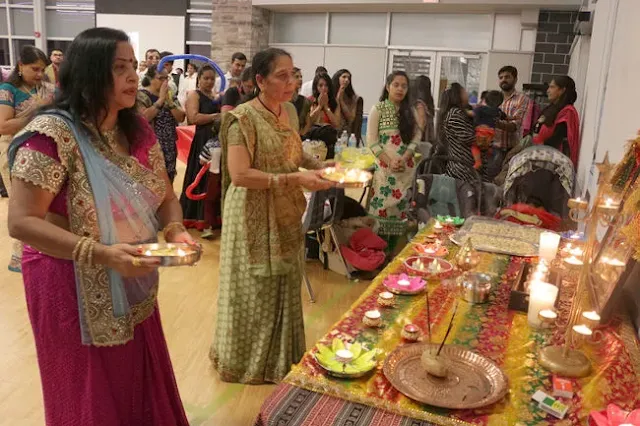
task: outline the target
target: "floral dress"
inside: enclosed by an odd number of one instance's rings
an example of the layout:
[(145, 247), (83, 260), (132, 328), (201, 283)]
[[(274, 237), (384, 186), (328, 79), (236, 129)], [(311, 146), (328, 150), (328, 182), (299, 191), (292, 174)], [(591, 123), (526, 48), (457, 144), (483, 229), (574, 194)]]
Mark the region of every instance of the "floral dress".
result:
[(420, 132), (416, 131), (411, 141), (403, 141), (399, 129), (399, 117), (394, 104), (388, 100), (376, 104), (372, 109), (368, 119), (367, 139), (368, 144), (376, 157), (376, 162), (369, 208), (369, 214), (377, 218), (381, 226), (379, 231), (381, 235), (401, 235), (405, 233), (406, 227), (407, 212), (409, 207), (408, 191), (411, 186), (415, 171), (416, 163), (412, 157), (407, 161), (403, 172), (393, 172), (388, 164), (381, 160), (380, 156), (383, 152), (392, 158), (401, 157), (409, 150), (415, 153), (420, 137)]

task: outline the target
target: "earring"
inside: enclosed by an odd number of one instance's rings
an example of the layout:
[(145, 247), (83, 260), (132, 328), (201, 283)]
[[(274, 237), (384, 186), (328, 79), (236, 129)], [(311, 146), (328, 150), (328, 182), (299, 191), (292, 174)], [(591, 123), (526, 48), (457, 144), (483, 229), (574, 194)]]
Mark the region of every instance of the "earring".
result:
[(19, 70), (18, 74), (21, 78), (22, 76), (22, 72), (20, 71)]

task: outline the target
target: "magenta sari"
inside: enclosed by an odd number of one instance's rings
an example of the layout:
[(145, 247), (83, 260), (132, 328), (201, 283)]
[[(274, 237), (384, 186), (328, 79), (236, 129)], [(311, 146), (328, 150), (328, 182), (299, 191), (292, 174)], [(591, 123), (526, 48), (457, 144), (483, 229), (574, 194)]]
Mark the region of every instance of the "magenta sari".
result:
[[(160, 426), (188, 425), (177, 387), (155, 299), (155, 293), (151, 293), (152, 305), (144, 315), (139, 314), (129, 333), (119, 341), (98, 340), (91, 343), (83, 342), (82, 324), (76, 280), (76, 269), (73, 262), (50, 257), (26, 245), (22, 265), (28, 311), (34, 334), (43, 389), (46, 424), (50, 426), (76, 425), (109, 426), (117, 425)], [(56, 194), (49, 212), (66, 217), (72, 222), (69, 210), (76, 207), (69, 203), (70, 185), (67, 178), (58, 182), (50, 177), (62, 174), (60, 149), (61, 141), (44, 127), (42, 131), (32, 127), (33, 134), (21, 146), (13, 170), (13, 177), (23, 179)], [(140, 140), (133, 144), (132, 157), (151, 174), (163, 169), (154, 167), (152, 155), (158, 148), (152, 129), (141, 120)], [(85, 293), (88, 305), (93, 303), (89, 293)], [(25, 167), (17, 167), (20, 160)]]

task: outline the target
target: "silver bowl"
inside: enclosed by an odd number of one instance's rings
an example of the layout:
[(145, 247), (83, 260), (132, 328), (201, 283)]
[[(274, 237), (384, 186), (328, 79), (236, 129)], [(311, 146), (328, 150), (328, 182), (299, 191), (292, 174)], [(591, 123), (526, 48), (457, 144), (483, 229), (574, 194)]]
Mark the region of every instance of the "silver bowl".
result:
[(469, 303), (476, 304), (486, 303), (492, 290), (492, 276), (484, 273), (476, 272), (468, 272), (463, 275), (461, 280), (462, 294), (463, 299)]
[(134, 246), (142, 251), (141, 256), (160, 260), (160, 266), (165, 267), (188, 266), (193, 266), (201, 259), (202, 253), (202, 247), (198, 245), (191, 245), (183, 243), (155, 243), (151, 244), (142, 244)]

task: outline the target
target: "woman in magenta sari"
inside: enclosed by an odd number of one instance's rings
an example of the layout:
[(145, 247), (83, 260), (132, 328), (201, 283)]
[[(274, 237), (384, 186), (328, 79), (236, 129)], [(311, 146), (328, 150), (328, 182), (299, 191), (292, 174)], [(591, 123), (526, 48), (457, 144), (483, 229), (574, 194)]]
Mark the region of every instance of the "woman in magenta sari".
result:
[(28, 310), (34, 334), (42, 383), (47, 425), (126, 425), (171, 426), (188, 424), (176, 384), (156, 302), (158, 287), (158, 263), (141, 257), (132, 244), (156, 241), (158, 229), (163, 228), (167, 241), (194, 243), (183, 226), (180, 206), (171, 187), (160, 148), (148, 123), (136, 113), (135, 105), (138, 83), (133, 50), (125, 33), (107, 28), (94, 28), (83, 32), (73, 41), (60, 73), (60, 93), (52, 106), (35, 117), (15, 138), (9, 149), (13, 189), (9, 210), (9, 234), (25, 243), (22, 266)]

